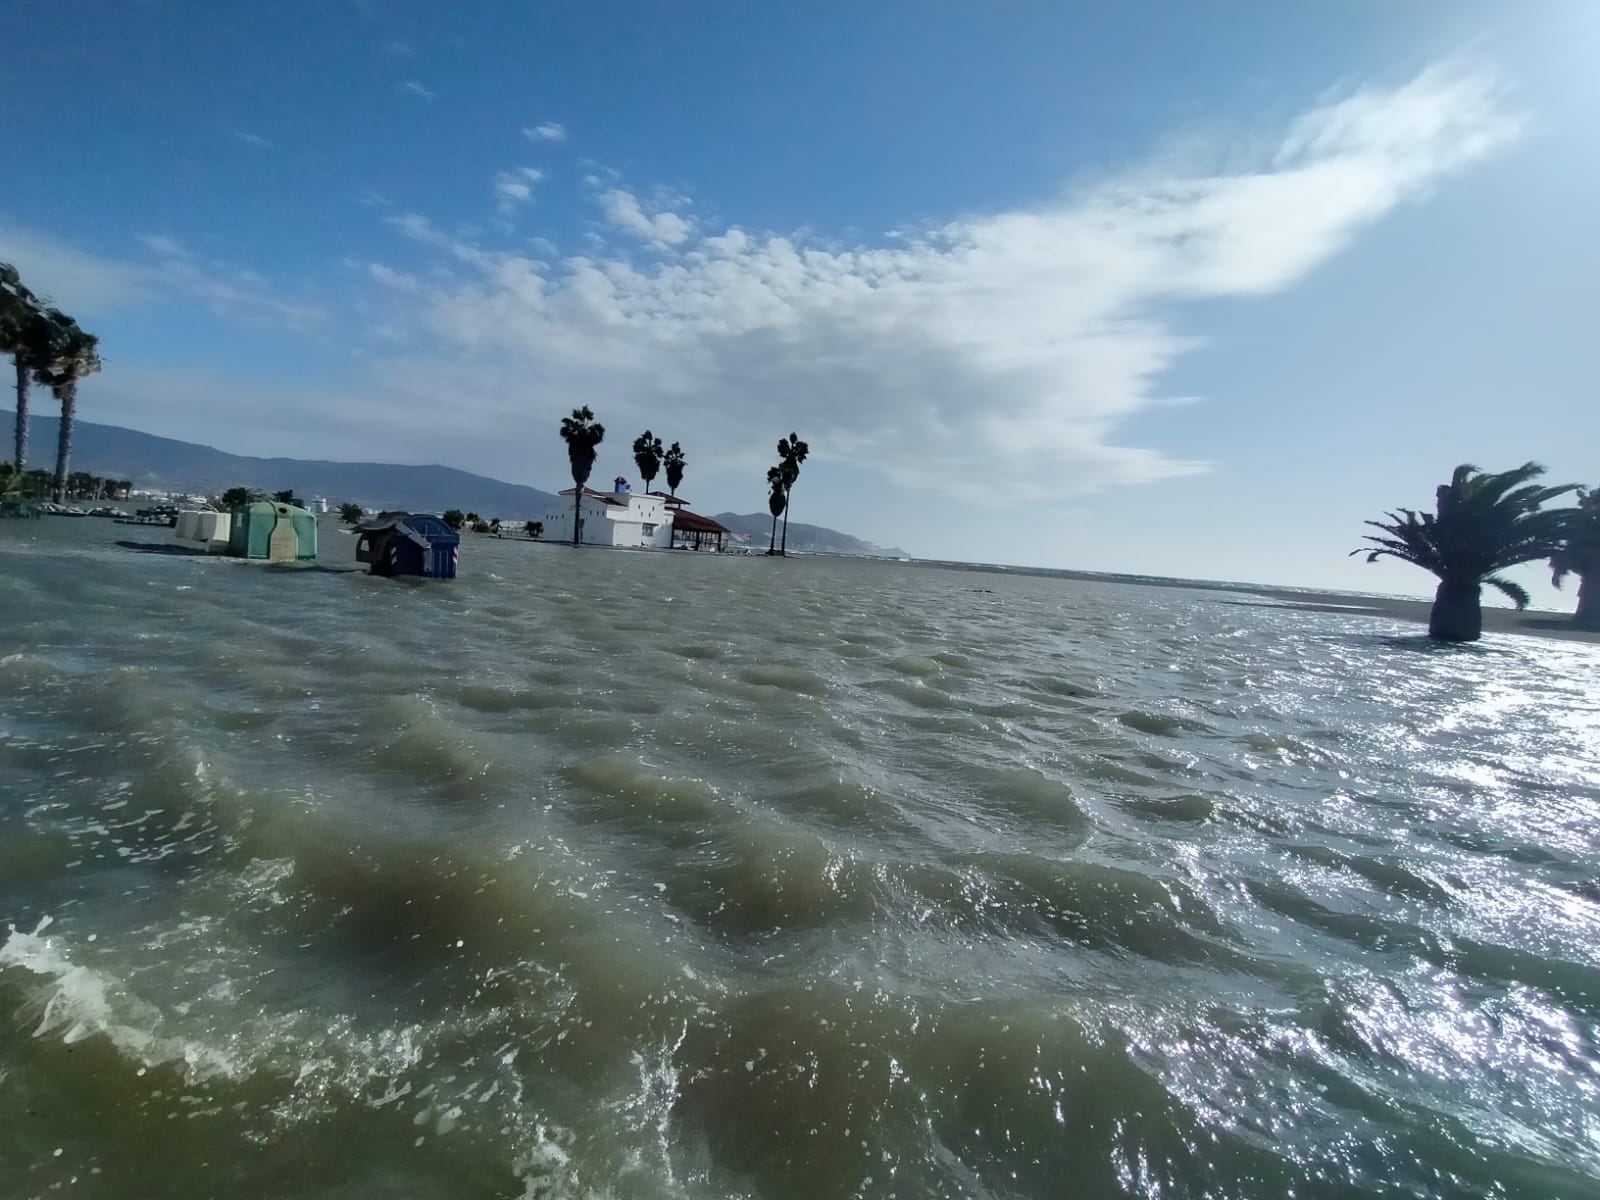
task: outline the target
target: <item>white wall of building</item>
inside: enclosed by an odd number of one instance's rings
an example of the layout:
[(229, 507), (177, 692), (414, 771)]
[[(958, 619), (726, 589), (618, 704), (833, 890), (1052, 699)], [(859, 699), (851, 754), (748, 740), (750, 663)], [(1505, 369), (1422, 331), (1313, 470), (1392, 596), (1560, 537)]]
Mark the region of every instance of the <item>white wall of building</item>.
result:
[[(634, 548), (668, 548), (671, 544), (671, 515), (659, 497), (624, 493), (610, 497), (624, 503), (612, 504), (593, 496), (584, 495), (581, 502), (582, 544)], [(571, 542), (574, 513), (573, 497), (561, 496), (543, 518), (544, 527), (543, 540), (555, 542)]]

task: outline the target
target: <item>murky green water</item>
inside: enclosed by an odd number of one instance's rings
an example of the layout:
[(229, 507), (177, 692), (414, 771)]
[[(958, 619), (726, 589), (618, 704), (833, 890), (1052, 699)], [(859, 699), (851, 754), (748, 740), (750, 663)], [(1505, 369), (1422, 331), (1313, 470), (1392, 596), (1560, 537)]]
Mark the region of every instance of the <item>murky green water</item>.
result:
[[(1214, 594), (832, 561), (625, 554), (470, 539), (453, 586), (133, 553), (115, 539), (165, 540), (166, 533), (59, 519), (0, 524), (0, 1197), (1092, 1197), (1593, 1196), (1600, 1190), (1600, 650), (1508, 636), (1470, 650), (1430, 650), (1411, 625), (1231, 604)], [(324, 561), (347, 562), (350, 538), (328, 531)]]

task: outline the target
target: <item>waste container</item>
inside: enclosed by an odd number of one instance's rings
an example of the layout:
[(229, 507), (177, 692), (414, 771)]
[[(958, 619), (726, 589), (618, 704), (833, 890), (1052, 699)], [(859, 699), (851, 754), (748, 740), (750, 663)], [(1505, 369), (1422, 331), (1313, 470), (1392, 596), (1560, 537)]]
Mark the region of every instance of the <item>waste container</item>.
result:
[(233, 510), (228, 542), (228, 553), (233, 556), (274, 561), (314, 561), (317, 556), (317, 524), (315, 515), (298, 506), (272, 501), (259, 501)]
[(373, 575), (386, 576), (417, 576), (442, 579), (456, 578), (460, 538), (458, 533), (437, 516), (429, 514), (386, 513), (360, 526), (356, 560), (369, 564)]

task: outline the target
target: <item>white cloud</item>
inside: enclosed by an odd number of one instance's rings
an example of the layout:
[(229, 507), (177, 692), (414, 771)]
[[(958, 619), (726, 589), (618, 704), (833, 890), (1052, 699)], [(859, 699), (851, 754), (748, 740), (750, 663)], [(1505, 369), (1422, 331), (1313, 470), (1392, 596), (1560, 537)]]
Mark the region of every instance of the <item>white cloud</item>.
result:
[(245, 143), (259, 149), (272, 149), (272, 143), (260, 135), (235, 127), (229, 127), (228, 131), (236, 138)]
[(529, 140), (537, 142), (562, 142), (567, 139), (567, 131), (563, 125), (554, 121), (543, 123), (537, 126), (524, 128), (523, 133)]
[(0, 261), (15, 264), (29, 288), (69, 312), (95, 312), (130, 302), (148, 292), (152, 281), (137, 263), (100, 256), (78, 248), (52, 236), (0, 222)]
[(637, 197), (625, 190), (613, 189), (601, 194), (600, 201), (608, 222), (614, 227), (639, 238), (659, 248), (679, 245), (688, 239), (692, 231), (691, 223), (671, 210), (648, 215), (644, 212)]
[(143, 234), (138, 239), (141, 245), (154, 254), (168, 258), (189, 258), (189, 253), (180, 240), (169, 235), (151, 234)]
[[(799, 425), (820, 458), (841, 461), (911, 484), (981, 499), (1003, 479), (1010, 497), (1149, 481), (1206, 470), (1206, 465), (1120, 442), (1117, 431), (1133, 415), (1172, 403), (1159, 389), (1163, 375), (1193, 342), (1174, 324), (1173, 303), (1207, 298), (1260, 296), (1291, 286), (1348, 245), (1365, 227), (1518, 136), (1521, 122), (1503, 109), (1493, 77), (1460, 67), (1430, 69), (1399, 88), (1362, 90), (1306, 113), (1258, 163), (1213, 173), (1136, 172), (1050, 204), (965, 218), (874, 246), (839, 248), (734, 228), (696, 239), (691, 222), (673, 212), (647, 213), (634, 194), (614, 188), (599, 197), (612, 227), (674, 255), (641, 261), (606, 249), (555, 264), (447, 237), (416, 215), (396, 223), (412, 237), (473, 266), (471, 281), (430, 293), (420, 315), (449, 349), (439, 360), (407, 362), (394, 381), (398, 388), (452, 386), (489, 429), (522, 421), (521, 398), (530, 392), (583, 396), (611, 422), (672, 421), (697, 432), (720, 455), (767, 455), (773, 430)], [(518, 383), (515, 403), (460, 381), (493, 379), (491, 364)]]
[(532, 167), (521, 167), (497, 173), (494, 182), (494, 192), (497, 202), (497, 210), (503, 217), (508, 216), (520, 205), (531, 199), (534, 185), (542, 179), (542, 172)]
[(408, 80), (398, 85), (397, 90), (403, 94), (414, 96), (426, 100), (432, 100), (436, 98), (436, 93), (416, 80)]
[(384, 49), (386, 53), (399, 57), (414, 57), (417, 51), (401, 38), (392, 38), (385, 44)]
[(216, 312), (252, 320), (268, 320), (303, 332), (320, 326), (325, 315), (319, 305), (278, 294), (257, 273), (217, 259), (204, 260), (177, 238), (166, 234), (142, 234), (136, 240), (145, 253), (143, 258), (104, 257), (86, 252), (34, 231), (0, 225), (0, 261), (15, 262), (28, 285), (75, 315), (92, 314), (159, 297), (196, 302)]
[(421, 282), (416, 276), (395, 269), (380, 263), (373, 262), (367, 265), (366, 269), (369, 276), (375, 281), (388, 288), (405, 293), (415, 293), (421, 290)]

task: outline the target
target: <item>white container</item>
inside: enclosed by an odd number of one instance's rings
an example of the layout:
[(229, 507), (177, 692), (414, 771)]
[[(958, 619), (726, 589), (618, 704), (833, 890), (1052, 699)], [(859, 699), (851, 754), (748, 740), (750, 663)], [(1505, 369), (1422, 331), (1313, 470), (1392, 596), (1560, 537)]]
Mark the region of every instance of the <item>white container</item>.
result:
[(204, 550), (209, 553), (227, 553), (231, 526), (231, 513), (221, 513), (210, 511), (185, 511), (178, 514), (174, 531), (176, 541), (181, 544)]

